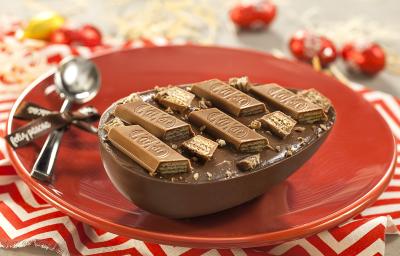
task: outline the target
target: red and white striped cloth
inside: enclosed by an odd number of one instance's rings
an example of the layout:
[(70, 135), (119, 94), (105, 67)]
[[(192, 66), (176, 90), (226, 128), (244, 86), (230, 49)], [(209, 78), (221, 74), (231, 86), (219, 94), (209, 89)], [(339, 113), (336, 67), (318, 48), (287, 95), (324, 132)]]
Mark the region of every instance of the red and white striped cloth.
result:
[[(9, 164), (4, 147), (4, 127), (8, 112), (11, 108), (13, 102), (25, 86), (20, 84), (8, 85), (0, 82), (0, 246), (7, 248), (23, 247), (33, 245), (56, 251), (61, 255), (117, 255), (192, 256), (199, 255), (210, 256), (219, 255), (223, 256), (290, 255), (295, 256), (338, 255), (361, 255), (366, 256), (384, 255), (385, 245), (384, 239), (386, 233), (399, 234), (400, 222), (400, 154), (398, 157), (395, 174), (387, 189), (374, 204), (352, 220), (337, 227), (306, 238), (271, 246), (248, 249), (199, 249), (170, 246), (149, 243), (123, 237), (97, 229), (75, 220), (65, 215), (44, 201), (32, 192), (29, 188), (16, 174), (14, 169)], [(353, 89), (364, 96), (377, 110), (389, 124), (396, 138), (398, 151), (400, 149), (400, 101), (390, 95), (380, 92), (368, 90), (358, 85), (354, 85)], [(63, 57), (70, 54), (90, 54), (93, 49), (79, 48), (73, 48), (63, 45), (50, 45), (36, 50), (38, 54), (46, 56), (48, 62), (57, 62)], [(150, 42), (141, 42), (127, 45), (123, 47), (139, 47), (146, 46)]]

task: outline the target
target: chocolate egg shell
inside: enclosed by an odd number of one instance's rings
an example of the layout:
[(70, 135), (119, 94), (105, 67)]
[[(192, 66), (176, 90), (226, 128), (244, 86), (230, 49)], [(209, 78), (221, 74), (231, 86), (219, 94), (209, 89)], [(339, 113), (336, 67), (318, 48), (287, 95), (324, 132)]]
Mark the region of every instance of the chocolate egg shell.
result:
[[(239, 153), (232, 145), (221, 146), (216, 150), (212, 159), (205, 162), (192, 161), (193, 172), (161, 176), (150, 176), (147, 171), (113, 146), (105, 138), (105, 131), (100, 128), (99, 135), (100, 149), (103, 163), (109, 177), (116, 188), (127, 198), (139, 207), (152, 213), (172, 218), (185, 218), (206, 215), (234, 207), (259, 196), (275, 185), (283, 181), (303, 165), (317, 150), (326, 138), (331, 130), (335, 120), (335, 112), (332, 107), (327, 114), (328, 120), (319, 124), (299, 124), (300, 129), (294, 129), (291, 134), (283, 139), (275, 136), (263, 128), (256, 131), (267, 138), (271, 147), (260, 153), (261, 164), (253, 170), (243, 172), (237, 168), (236, 162), (250, 154)], [(144, 101), (159, 107), (153, 100), (156, 90), (139, 93)], [(112, 118), (114, 105), (105, 111), (101, 118), (99, 128)], [(253, 120), (259, 118), (264, 114), (242, 117), (235, 118), (247, 126)], [(200, 134), (199, 128), (192, 125), (194, 132)], [(196, 98), (191, 104), (197, 106), (199, 99)], [(183, 114), (176, 113), (177, 118), (183, 118)], [(183, 141), (174, 142), (178, 148)], [(269, 110), (274, 111), (273, 107), (266, 104)], [(205, 134), (208, 138), (217, 139), (209, 136)]]

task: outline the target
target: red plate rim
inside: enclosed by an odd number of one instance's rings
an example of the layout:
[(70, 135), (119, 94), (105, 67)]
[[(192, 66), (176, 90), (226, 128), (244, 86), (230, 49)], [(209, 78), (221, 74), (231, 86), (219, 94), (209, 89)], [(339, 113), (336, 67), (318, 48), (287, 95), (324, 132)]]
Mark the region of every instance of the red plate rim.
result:
[[(307, 235), (314, 234), (333, 227), (341, 223), (359, 213), (375, 201), (385, 189), (388, 185), (394, 173), (396, 156), (395, 143), (394, 137), (392, 136), (393, 157), (389, 168), (379, 182), (367, 193), (358, 200), (336, 212), (321, 219), (302, 225), (296, 226), (286, 230), (260, 234), (244, 236), (233, 238), (214, 238), (210, 239), (205, 237), (190, 237), (147, 231), (132, 227), (121, 225), (105, 220), (87, 212), (81, 210), (65, 202), (60, 198), (48, 192), (44, 185), (40, 184), (36, 184), (30, 176), (29, 172), (20, 161), (15, 150), (10, 145), (6, 143), (6, 149), (12, 164), (15, 168), (17, 173), (32, 190), (45, 200), (64, 213), (76, 219), (94, 226), (100, 227), (105, 230), (130, 237), (134, 235), (135, 239), (153, 242), (158, 242), (162, 241), (166, 244), (174, 244), (178, 243), (182, 246), (189, 246), (195, 244), (199, 247), (205, 247), (201, 244), (210, 244), (211, 239), (216, 246), (221, 245), (221, 249), (228, 244), (235, 244), (240, 247), (253, 247), (271, 244), (272, 240), (274, 244), (303, 237)], [(55, 68), (40, 76), (23, 91), (14, 104), (9, 114), (6, 126), (6, 134), (10, 134), (11, 130), (13, 117), (17, 107), (29, 92), (35, 88), (38, 84), (55, 72)], [(245, 54), (248, 53), (271, 57), (269, 54), (254, 50), (229, 47), (184, 45), (186, 46), (163, 46), (160, 48), (172, 48), (176, 47), (197, 48), (211, 48), (225, 50), (239, 51)], [(125, 51), (131, 51), (137, 49), (112, 49), (94, 55), (91, 59), (116, 52)], [(347, 90), (352, 91), (356, 97), (362, 97), (349, 88), (345, 86)], [(390, 129), (386, 122), (382, 120), (389, 131)], [(290, 60), (282, 60), (292, 64)], [(299, 65), (305, 65), (300, 62)]]

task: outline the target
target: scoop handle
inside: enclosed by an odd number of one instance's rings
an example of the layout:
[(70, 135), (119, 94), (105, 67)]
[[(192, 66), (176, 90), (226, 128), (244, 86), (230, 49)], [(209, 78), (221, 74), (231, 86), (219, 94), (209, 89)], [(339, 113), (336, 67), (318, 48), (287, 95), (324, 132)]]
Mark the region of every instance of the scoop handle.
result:
[[(56, 130), (50, 133), (47, 138), (34, 164), (31, 172), (31, 176), (42, 181), (50, 182), (52, 178), (53, 169), (56, 159), (61, 140), (65, 129), (59, 129), (61, 130)], [(65, 99), (61, 107), (60, 112), (64, 112), (69, 111), (72, 106), (72, 101)]]

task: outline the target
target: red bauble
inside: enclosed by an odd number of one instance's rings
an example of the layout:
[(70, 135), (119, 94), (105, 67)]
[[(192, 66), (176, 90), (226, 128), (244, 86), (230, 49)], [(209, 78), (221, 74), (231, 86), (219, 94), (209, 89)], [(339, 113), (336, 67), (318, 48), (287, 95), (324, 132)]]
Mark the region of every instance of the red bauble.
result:
[(255, 29), (267, 27), (274, 19), (276, 15), (276, 5), (270, 1), (266, 0), (258, 0), (250, 2), (249, 1), (240, 3), (233, 8), (230, 12), (230, 17), (233, 22), (239, 27), (244, 29), (248, 29), (255, 28)]
[(325, 37), (306, 31), (301, 30), (296, 32), (290, 40), (289, 47), (292, 53), (297, 59), (309, 62), (316, 56), (319, 58), (321, 65), (325, 66), (332, 62), (336, 59), (337, 55), (336, 48), (332, 41)]
[(352, 69), (363, 73), (369, 75), (374, 75), (384, 69), (385, 65), (385, 53), (383, 49), (378, 44), (370, 42), (363, 40), (357, 40), (355, 41), (349, 42), (344, 45), (342, 51), (342, 56), (347, 65)]
[(102, 35), (100, 31), (95, 27), (91, 25), (84, 25), (76, 31), (76, 40), (81, 44), (85, 46), (92, 47), (97, 46), (102, 44)]
[(51, 33), (50, 38), (51, 39), (49, 39), (51, 43), (60, 44), (71, 44), (73, 40), (73, 36), (74, 32), (70, 29), (62, 28), (60, 28)]

